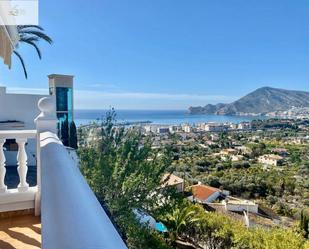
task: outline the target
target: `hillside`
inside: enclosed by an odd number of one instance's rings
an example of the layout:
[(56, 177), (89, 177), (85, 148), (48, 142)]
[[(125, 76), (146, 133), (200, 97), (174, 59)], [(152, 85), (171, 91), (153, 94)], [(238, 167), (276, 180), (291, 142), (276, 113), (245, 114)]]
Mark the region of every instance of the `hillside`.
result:
[(257, 115), (277, 111), (283, 111), (288, 110), (293, 107), (309, 107), (309, 92), (289, 90), (280, 89), (268, 87), (262, 87), (252, 92), (236, 101), (229, 104), (222, 104), (222, 103), (214, 105), (209, 104), (203, 107), (190, 107), (188, 111), (192, 114), (207, 114), (230, 115), (249, 114), (253, 114)]

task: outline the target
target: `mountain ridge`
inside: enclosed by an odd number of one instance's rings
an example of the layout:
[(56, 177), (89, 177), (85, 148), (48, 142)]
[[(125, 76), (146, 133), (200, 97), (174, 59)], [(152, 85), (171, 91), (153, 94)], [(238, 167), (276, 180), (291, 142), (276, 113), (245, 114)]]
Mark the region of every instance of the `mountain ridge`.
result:
[(206, 114), (229, 115), (261, 115), (272, 112), (279, 111), (285, 111), (295, 107), (299, 108), (304, 107), (309, 107), (309, 92), (294, 90), (289, 90), (266, 86), (259, 88), (252, 92), (231, 103), (225, 104), (221, 103), (213, 105), (214, 104), (208, 104), (203, 107), (202, 106), (194, 107), (190, 106), (188, 112), (191, 114)]

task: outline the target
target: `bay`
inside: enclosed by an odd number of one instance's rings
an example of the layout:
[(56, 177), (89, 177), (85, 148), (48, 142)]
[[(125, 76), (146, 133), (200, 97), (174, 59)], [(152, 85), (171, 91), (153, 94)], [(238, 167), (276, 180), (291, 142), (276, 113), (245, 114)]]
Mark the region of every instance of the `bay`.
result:
[[(194, 124), (206, 122), (216, 122), (225, 123), (223, 122), (239, 123), (243, 121), (250, 121), (256, 119), (260, 119), (264, 117), (240, 116), (215, 115), (193, 114), (188, 114), (186, 110), (116, 110), (116, 116), (117, 122), (149, 122), (154, 124), (171, 125), (183, 124), (184, 123)], [(105, 117), (108, 110), (75, 110), (74, 116), (76, 125), (78, 126), (88, 124), (94, 121), (97, 121)]]

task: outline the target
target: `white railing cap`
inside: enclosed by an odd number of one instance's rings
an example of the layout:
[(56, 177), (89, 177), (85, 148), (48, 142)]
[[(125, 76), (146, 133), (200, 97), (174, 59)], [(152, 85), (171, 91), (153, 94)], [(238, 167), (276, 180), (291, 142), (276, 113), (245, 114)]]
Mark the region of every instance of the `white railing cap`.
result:
[(55, 98), (51, 96), (49, 97), (45, 97), (41, 98), (38, 102), (38, 107), (41, 112), (39, 116), (35, 119), (43, 118), (47, 119), (56, 118), (56, 108)]
[(35, 130), (0, 130), (0, 138), (3, 139), (10, 139), (27, 138), (36, 138), (37, 131)]
[(45, 97), (40, 99), (38, 103), (38, 107), (41, 112), (38, 116), (34, 121), (36, 125), (36, 128), (39, 133), (42, 132), (50, 131), (51, 132), (56, 133), (57, 129), (57, 123), (58, 121), (56, 115), (56, 104), (54, 95), (49, 97)]
[(49, 132), (44, 132), (40, 134), (40, 143), (42, 164), (41, 165), (42, 186), (41, 190), (42, 196), (42, 214), (41, 218), (42, 224), (42, 248), (47, 249), (63, 248), (86, 249), (128, 249), (115, 228), (78, 168), (56, 135)]

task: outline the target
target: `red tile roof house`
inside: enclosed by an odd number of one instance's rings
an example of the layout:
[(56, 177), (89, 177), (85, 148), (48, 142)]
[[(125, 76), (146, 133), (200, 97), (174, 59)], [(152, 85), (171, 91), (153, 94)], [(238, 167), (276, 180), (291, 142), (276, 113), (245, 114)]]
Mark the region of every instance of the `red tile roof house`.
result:
[(214, 202), (216, 199), (223, 195), (224, 196), (228, 196), (229, 194), (229, 192), (227, 191), (201, 184), (197, 184), (192, 186), (192, 197), (191, 195), (188, 199), (192, 201), (194, 201), (205, 204), (208, 203)]

